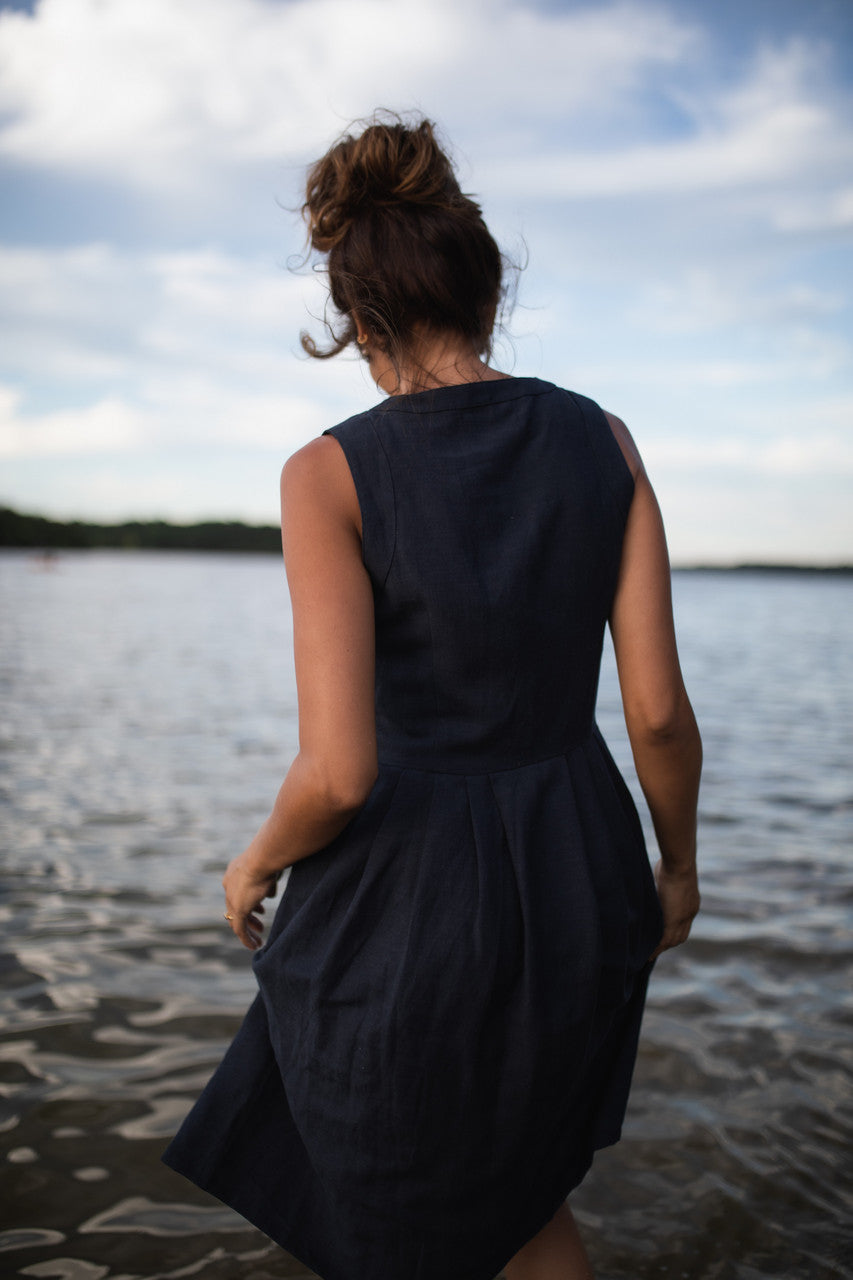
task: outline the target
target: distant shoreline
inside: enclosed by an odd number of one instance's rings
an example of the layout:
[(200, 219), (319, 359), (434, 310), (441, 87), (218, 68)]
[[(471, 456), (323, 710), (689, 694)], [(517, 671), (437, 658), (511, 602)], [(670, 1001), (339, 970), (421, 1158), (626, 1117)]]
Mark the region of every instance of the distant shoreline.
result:
[[(107, 524), (76, 520), (60, 521), (36, 515), (21, 513), (9, 507), (0, 507), (0, 548), (40, 552), (55, 552), (71, 550), (172, 551), (242, 552), (281, 554), (281, 532), (277, 525), (254, 525), (239, 521), (204, 521), (191, 524), (182, 524), (159, 520), (136, 520)], [(785, 574), (853, 575), (853, 564), (806, 564), (787, 562), (744, 561), (732, 563), (683, 563), (672, 566), (676, 572), (755, 572)]]
[(189, 524), (180, 524), (159, 520), (146, 521), (135, 520), (112, 524), (103, 524), (78, 520), (65, 522), (19, 512), (9, 507), (0, 507), (0, 547), (47, 551), (108, 549), (123, 550), (174, 550), (281, 553), (281, 532), (277, 525), (252, 525), (239, 521), (206, 521)]
[(853, 575), (853, 564), (846, 563), (830, 564), (804, 564), (789, 562), (745, 562), (719, 564), (689, 563), (671, 565), (673, 572), (708, 573), (756, 573), (790, 575), (796, 574), (849, 576)]

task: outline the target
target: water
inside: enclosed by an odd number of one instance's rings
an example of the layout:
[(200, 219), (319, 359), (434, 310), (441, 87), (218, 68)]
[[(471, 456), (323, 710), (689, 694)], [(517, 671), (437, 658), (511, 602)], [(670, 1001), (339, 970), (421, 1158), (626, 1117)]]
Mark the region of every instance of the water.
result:
[[(261, 1235), (159, 1164), (159, 1153), (223, 1051), (254, 991), (247, 956), (221, 921), (220, 871), (265, 815), (296, 744), (290, 625), (283, 572), (276, 558), (94, 553), (62, 556), (52, 572), (9, 552), (0, 558), (3, 719), (0, 727), (2, 984), (0, 1014), (0, 1275), (82, 1280), (275, 1280), (305, 1272)], [(853, 578), (683, 572), (674, 582), (683, 661), (707, 748), (701, 827), (704, 908), (688, 947), (662, 957), (654, 977), (623, 1143), (598, 1155), (593, 1172), (573, 1199), (601, 1280), (690, 1280), (853, 1277), (853, 1053), (852, 684), (849, 673)], [(599, 718), (621, 764), (628, 759), (610, 657), (604, 669)]]

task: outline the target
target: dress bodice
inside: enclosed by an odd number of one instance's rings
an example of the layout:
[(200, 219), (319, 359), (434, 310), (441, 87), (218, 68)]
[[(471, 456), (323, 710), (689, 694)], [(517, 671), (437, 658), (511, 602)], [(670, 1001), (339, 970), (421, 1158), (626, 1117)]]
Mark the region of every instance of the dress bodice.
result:
[(452, 773), (509, 768), (566, 751), (592, 730), (603, 633), (613, 598), (633, 480), (602, 411), (591, 401), (534, 378), (507, 378), (396, 397), (331, 429), (346, 454), (362, 509), (364, 558), (374, 586), (376, 629), (376, 706), (380, 760)]

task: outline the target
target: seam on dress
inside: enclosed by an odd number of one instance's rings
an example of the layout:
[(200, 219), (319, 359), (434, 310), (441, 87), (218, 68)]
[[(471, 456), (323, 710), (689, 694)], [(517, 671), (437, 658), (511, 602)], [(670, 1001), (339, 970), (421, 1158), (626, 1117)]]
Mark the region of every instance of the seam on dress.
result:
[(397, 760), (387, 759), (380, 756), (378, 763), (381, 768), (393, 769), (403, 772), (410, 772), (443, 776), (470, 777), (487, 777), (498, 774), (516, 772), (555, 760), (563, 760), (575, 750), (596, 739), (597, 726), (593, 725), (589, 732), (557, 752), (550, 752), (544, 756), (517, 763), (477, 769), (456, 770), (448, 768), (431, 768)]
[(383, 588), (386, 584), (392, 568), (396, 554), (398, 529), (397, 496), (393, 469), (385, 446), (375, 424), (373, 416), (371, 416), (370, 424), (371, 430), (386, 464), (391, 490), (394, 524), (390, 552), (387, 565), (380, 584)]

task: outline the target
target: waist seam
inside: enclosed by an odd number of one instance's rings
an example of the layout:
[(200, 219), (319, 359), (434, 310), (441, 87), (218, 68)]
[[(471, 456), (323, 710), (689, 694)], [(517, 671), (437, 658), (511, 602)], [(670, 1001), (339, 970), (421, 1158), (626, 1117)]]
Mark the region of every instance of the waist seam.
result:
[(518, 771), (555, 760), (563, 759), (577, 749), (594, 739), (601, 738), (598, 726), (594, 723), (587, 733), (557, 751), (551, 751), (542, 756), (514, 763), (497, 765), (492, 767), (472, 767), (458, 768), (429, 766), (410, 762), (392, 759), (380, 754), (378, 761), (378, 766), (396, 770), (441, 775), (459, 776), (463, 777), (486, 776), (502, 773)]

